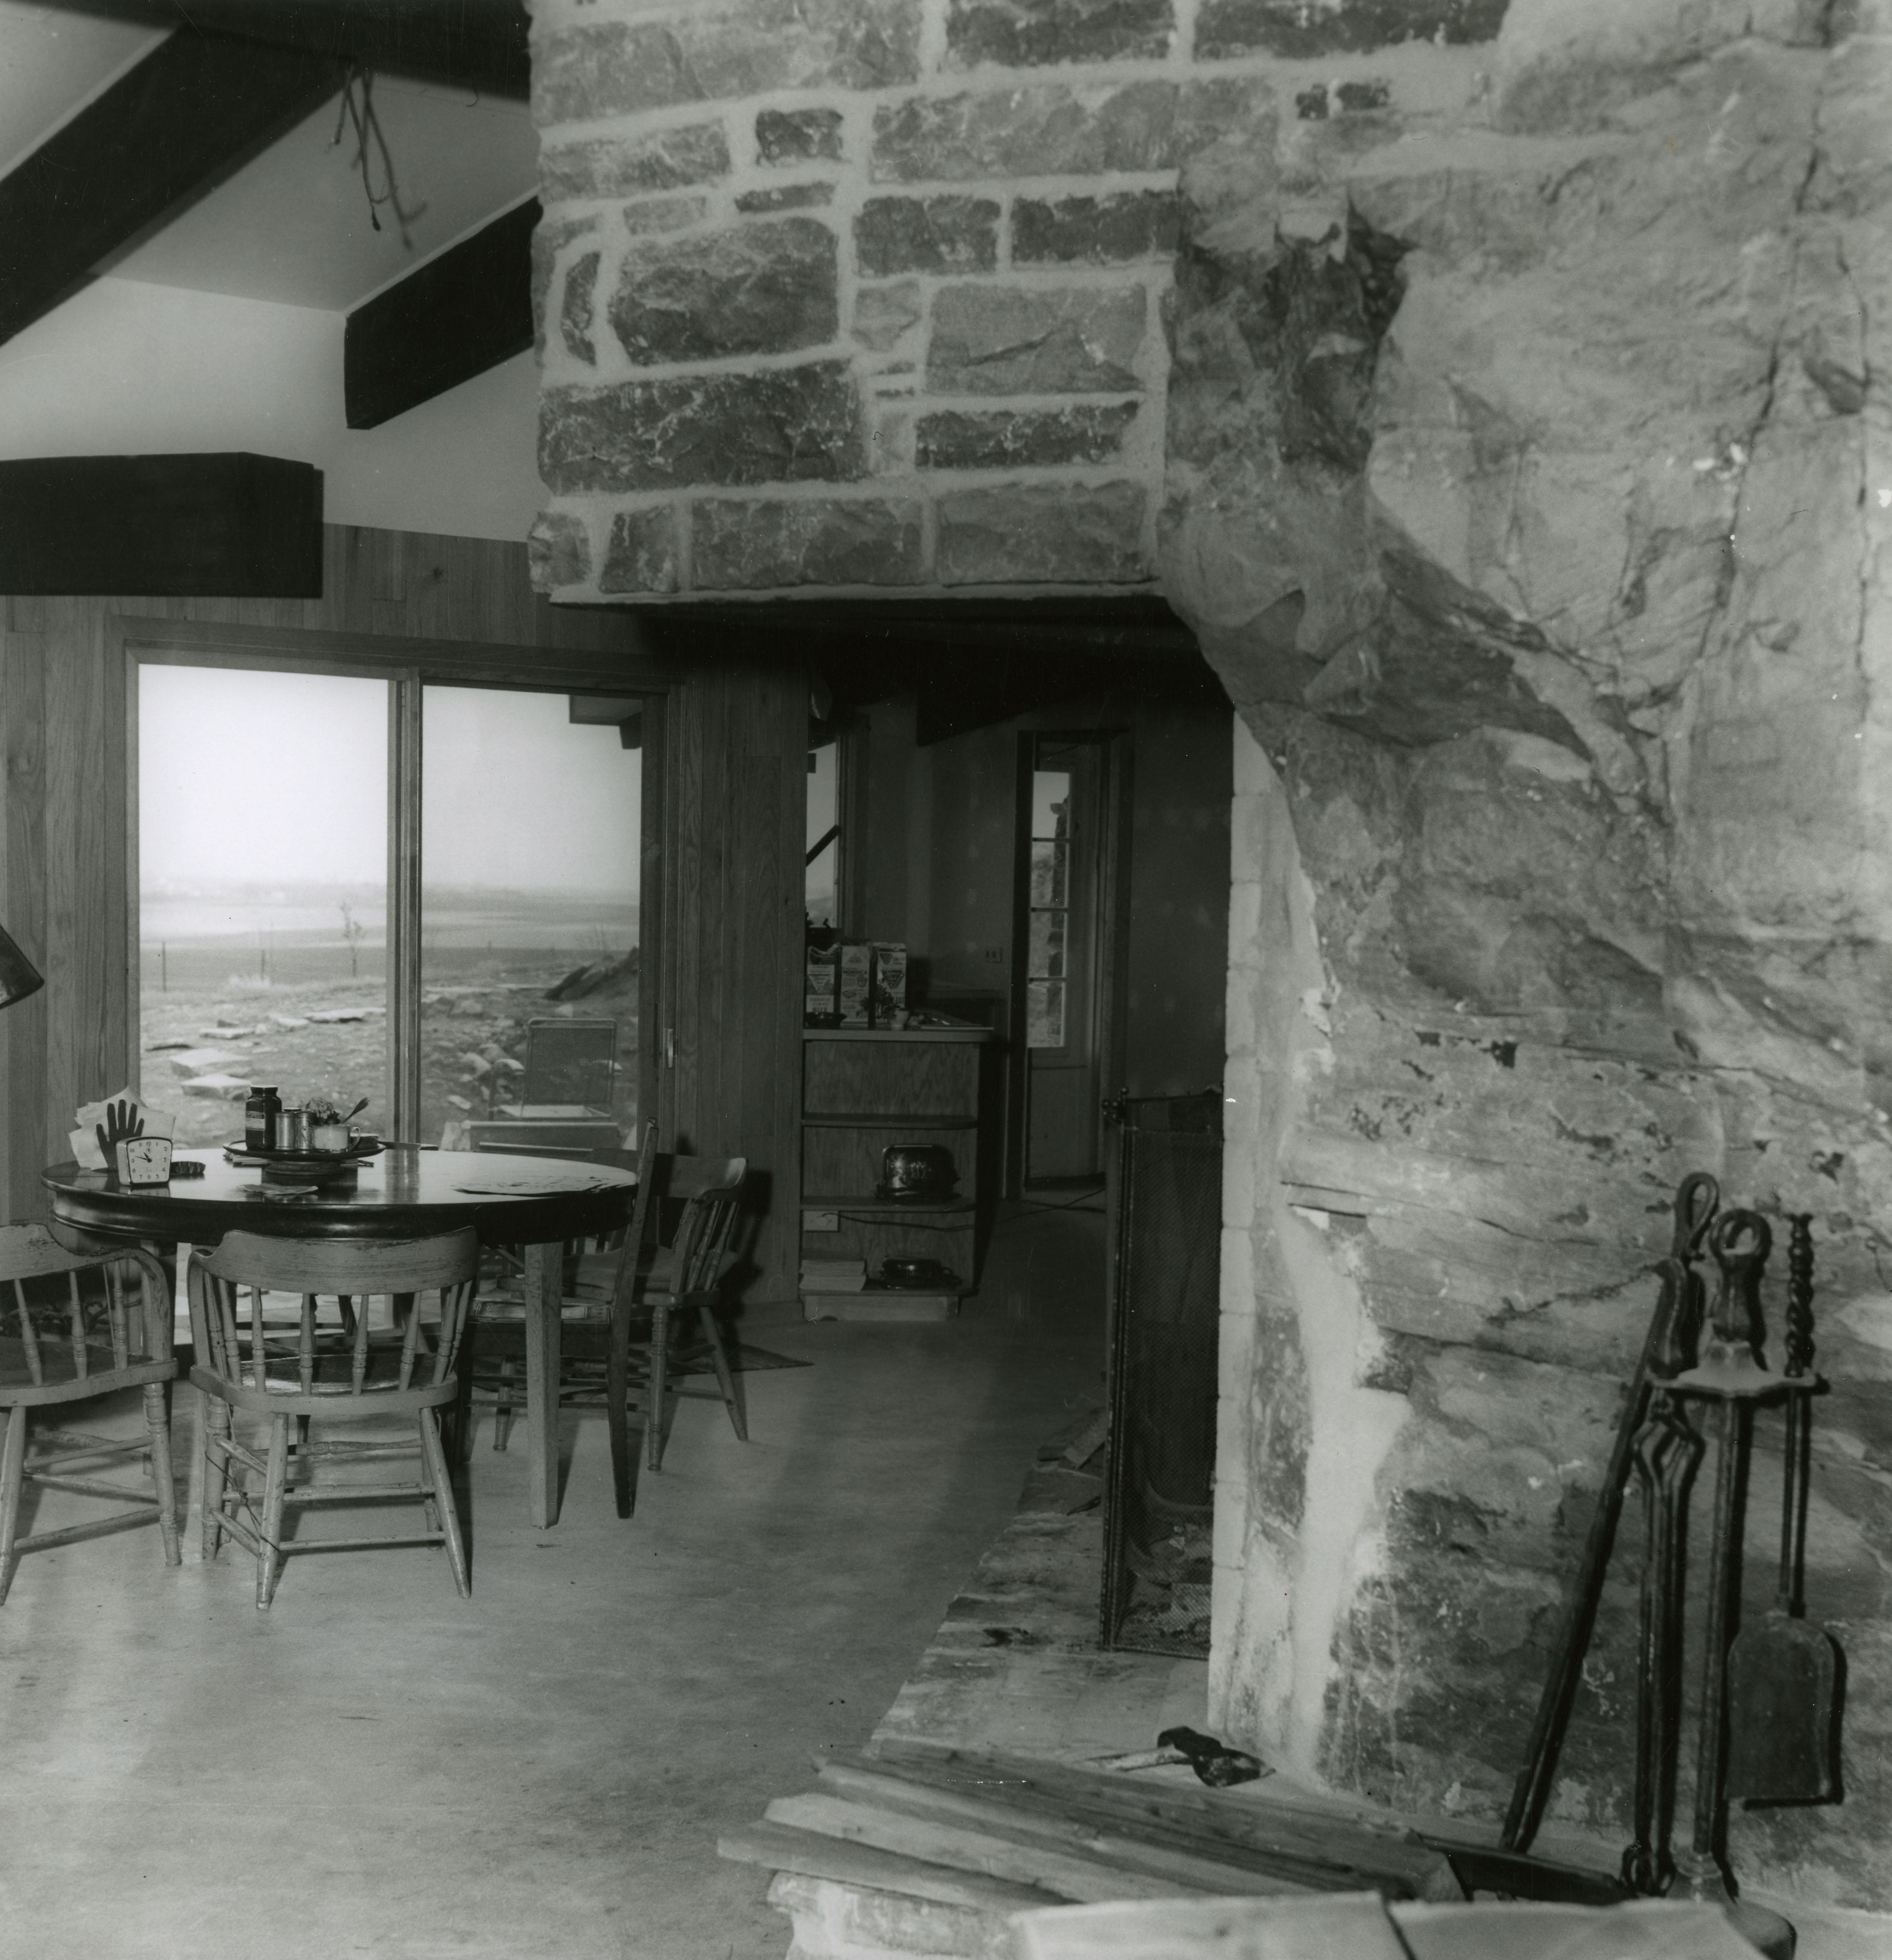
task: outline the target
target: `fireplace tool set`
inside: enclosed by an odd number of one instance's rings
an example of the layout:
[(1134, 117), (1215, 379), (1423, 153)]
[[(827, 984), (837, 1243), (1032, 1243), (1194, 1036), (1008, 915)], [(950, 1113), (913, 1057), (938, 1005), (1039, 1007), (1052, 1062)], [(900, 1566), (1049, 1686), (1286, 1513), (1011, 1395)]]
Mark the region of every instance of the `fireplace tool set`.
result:
[[(1720, 1211), (1716, 1181), (1697, 1172), (1678, 1188), (1671, 1252), (1658, 1266), (1661, 1293), (1629, 1395), (1501, 1841), (1508, 1851), (1527, 1849), (1541, 1819), (1592, 1631), (1624, 1494), (1633, 1472), (1644, 1505), (1645, 1543), (1639, 1618), (1633, 1839), (1623, 1856), (1622, 1882), (1634, 1895), (1661, 1895), (1676, 1886), (1696, 1898), (1731, 1902), (1737, 1889), (1726, 1853), (1727, 1807), (1733, 1798), (1778, 1803), (1830, 1800), (1836, 1795), (1836, 1649), (1830, 1634), (1804, 1620), (1802, 1592), (1813, 1399), (1826, 1386), (1813, 1372), (1813, 1257), (1808, 1217), (1792, 1217), (1786, 1302), (1778, 1369), (1767, 1365), (1760, 1283), (1772, 1243), (1767, 1221), (1751, 1210)], [(1779, 1578), (1774, 1605), (1756, 1624), (1738, 1630), (1744, 1509), (1757, 1409), (1784, 1404), (1783, 1497)], [(1683, 1624), (1687, 1586), (1687, 1528), (1690, 1492), (1711, 1437), (1716, 1456), (1709, 1527), (1701, 1696), (1693, 1755), (1693, 1826), (1687, 1849), (1671, 1847), (1683, 1730)], [(1792, 1930), (1772, 1916), (1735, 1907), (1742, 1919), (1773, 1922), (1749, 1929), (1764, 1950), (1792, 1950)], [(1719, 1274), (1712, 1307), (1696, 1263), (1706, 1248)]]

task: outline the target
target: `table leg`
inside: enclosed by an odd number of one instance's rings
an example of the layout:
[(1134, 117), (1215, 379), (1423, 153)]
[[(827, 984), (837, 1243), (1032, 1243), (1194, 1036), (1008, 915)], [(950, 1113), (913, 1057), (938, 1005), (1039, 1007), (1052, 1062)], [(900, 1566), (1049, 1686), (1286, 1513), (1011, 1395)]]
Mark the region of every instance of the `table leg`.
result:
[(562, 1242), (525, 1247), (524, 1278), (527, 1370), (527, 1427), (530, 1520), (535, 1527), (546, 1528), (556, 1522), (559, 1508), (559, 1454)]

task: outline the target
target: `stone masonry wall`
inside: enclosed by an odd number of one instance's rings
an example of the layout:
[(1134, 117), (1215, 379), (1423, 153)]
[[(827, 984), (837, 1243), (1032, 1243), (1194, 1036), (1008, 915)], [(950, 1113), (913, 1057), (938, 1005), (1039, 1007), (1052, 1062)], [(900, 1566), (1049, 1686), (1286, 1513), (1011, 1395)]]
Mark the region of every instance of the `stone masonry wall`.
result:
[[(1808, 1601), (1847, 1653), (1844, 1803), (1737, 1815), (1734, 1860), (1747, 1881), (1854, 1906), (1892, 1900), (1892, 861), (1891, 0), (537, 0), (534, 46), (546, 215), (538, 239), (546, 367), (537, 578), (562, 600), (1160, 589), (1193, 626), (1238, 708), (1212, 1717), (1223, 1731), (1329, 1783), (1413, 1809), (1502, 1814), (1653, 1292), (1677, 1179), (1706, 1167), (1735, 1201), (1814, 1215), (1821, 1367)], [(1632, 1507), (1553, 1806), (1561, 1823), (1620, 1834), (1630, 1769)], [(1763, 1547), (1778, 1472), (1763, 1422), (1753, 1544)]]
[(534, 536), (535, 578), (561, 599), (661, 600), (696, 595), (1104, 591), (1151, 584), (1163, 467), (1167, 351), (1159, 316), (1177, 247), (1179, 168), (1223, 138), (1269, 145), (1282, 122), (1303, 150), (1346, 145), (1390, 112), (1381, 42), (1426, 43), (1399, 107), (1422, 115), (1464, 99), (1504, 0), (1386, 0), (1333, 11), (1292, 0), (535, 0), (533, 48), (543, 218), (536, 243), (544, 384), (540, 462), (549, 501)]

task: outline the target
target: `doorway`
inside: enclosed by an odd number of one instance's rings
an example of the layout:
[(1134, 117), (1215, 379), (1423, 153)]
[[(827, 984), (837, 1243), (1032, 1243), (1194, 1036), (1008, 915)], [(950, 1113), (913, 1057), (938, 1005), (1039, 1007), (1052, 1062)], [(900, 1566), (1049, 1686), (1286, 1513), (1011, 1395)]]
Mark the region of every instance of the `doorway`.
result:
[(1121, 963), (1120, 886), (1128, 856), (1121, 834), (1128, 739), (1116, 733), (1032, 733), (1021, 737), (1018, 827), (1019, 845), (1013, 976), (1013, 1159), (1021, 1188), (1093, 1184), (1103, 1177), (1103, 1096), (1116, 1042), (1117, 970)]

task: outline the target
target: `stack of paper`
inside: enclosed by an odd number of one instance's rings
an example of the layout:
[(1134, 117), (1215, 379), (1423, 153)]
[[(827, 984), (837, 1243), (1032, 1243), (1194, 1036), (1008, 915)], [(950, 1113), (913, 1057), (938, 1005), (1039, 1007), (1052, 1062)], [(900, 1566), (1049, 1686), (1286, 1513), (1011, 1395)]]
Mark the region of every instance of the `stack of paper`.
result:
[(123, 1115), (118, 1130), (121, 1135), (133, 1130), (145, 1137), (173, 1138), (175, 1118), (138, 1103), (128, 1087), (113, 1096), (82, 1106), (75, 1112), (75, 1128), (68, 1137), (75, 1162), (83, 1169), (98, 1170), (110, 1169), (95, 1133), (100, 1125), (111, 1131), (116, 1113)]
[(865, 1259), (825, 1258), (804, 1258), (801, 1269), (801, 1284), (803, 1293), (857, 1293), (865, 1290), (867, 1281)]

